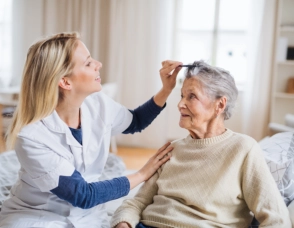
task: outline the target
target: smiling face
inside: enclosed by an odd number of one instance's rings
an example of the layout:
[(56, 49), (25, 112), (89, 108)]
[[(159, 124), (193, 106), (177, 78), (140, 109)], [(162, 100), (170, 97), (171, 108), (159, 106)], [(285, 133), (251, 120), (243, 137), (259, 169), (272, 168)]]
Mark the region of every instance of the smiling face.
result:
[(180, 127), (184, 128), (190, 131), (190, 133), (195, 133), (200, 132), (204, 132), (208, 129), (210, 124), (213, 122), (216, 117), (216, 101), (211, 100), (211, 98), (207, 96), (202, 85), (194, 76), (190, 78), (186, 78), (184, 81), (181, 92), (181, 99), (178, 105), (178, 108), (181, 114), (180, 121), (179, 123)]
[(74, 66), (72, 74), (68, 78), (71, 82), (72, 87), (72, 91), (76, 94), (86, 96), (92, 93), (97, 92), (101, 90), (101, 82), (99, 70), (102, 68), (102, 63), (93, 59), (90, 55), (90, 53), (82, 41), (78, 41), (78, 45), (74, 53), (73, 58)]

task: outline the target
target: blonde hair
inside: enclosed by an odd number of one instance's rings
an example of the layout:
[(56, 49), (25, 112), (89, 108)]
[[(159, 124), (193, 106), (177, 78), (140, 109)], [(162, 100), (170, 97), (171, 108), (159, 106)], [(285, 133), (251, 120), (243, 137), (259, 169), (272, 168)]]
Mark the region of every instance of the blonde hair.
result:
[(74, 64), (72, 60), (73, 54), (78, 44), (79, 37), (79, 33), (61, 33), (48, 37), (37, 42), (30, 47), (28, 51), (26, 61), (23, 72), (21, 88), (18, 105), (13, 117), (12, 123), (7, 133), (7, 148), (12, 149), (15, 143), (18, 134), (23, 127), (32, 123), (40, 120), (51, 114), (57, 106), (59, 99), (62, 99), (62, 94), (59, 90), (58, 84), (61, 78), (71, 74)]

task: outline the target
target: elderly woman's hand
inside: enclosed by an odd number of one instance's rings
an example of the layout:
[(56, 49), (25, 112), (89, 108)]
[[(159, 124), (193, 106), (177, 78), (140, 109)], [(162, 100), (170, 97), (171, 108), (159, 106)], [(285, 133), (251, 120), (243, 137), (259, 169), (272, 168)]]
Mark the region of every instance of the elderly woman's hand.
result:
[(160, 74), (163, 85), (163, 89), (167, 90), (168, 91), (172, 91), (176, 84), (176, 78), (178, 74), (178, 72), (182, 69), (179, 66), (183, 64), (182, 62), (169, 60), (166, 60), (162, 62), (162, 67), (160, 70)]
[(125, 222), (123, 222), (119, 223), (119, 224), (114, 227), (116, 228), (129, 228), (132, 226), (129, 226), (129, 224)]

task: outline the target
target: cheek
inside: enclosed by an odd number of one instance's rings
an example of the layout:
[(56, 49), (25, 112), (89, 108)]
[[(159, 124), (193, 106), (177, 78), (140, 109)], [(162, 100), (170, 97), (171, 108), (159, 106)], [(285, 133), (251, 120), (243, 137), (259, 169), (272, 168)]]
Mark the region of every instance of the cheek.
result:
[(79, 74), (80, 78), (79, 76), (79, 80), (82, 84), (82, 82), (87, 82), (92, 80), (93, 78), (88, 76), (90, 75), (86, 72), (81, 72), (80, 76)]
[(192, 117), (194, 117), (199, 115), (199, 112), (201, 112), (202, 108), (199, 104), (195, 103), (194, 104), (190, 104), (186, 107), (188, 108), (190, 112)]

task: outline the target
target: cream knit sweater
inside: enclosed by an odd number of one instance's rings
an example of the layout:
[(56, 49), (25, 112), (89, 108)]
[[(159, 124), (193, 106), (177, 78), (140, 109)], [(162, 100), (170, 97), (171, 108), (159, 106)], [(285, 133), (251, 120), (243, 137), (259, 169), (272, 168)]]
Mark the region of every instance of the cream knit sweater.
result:
[(157, 227), (182, 227), (188, 228), (229, 227), (248, 228), (253, 218), (250, 210), (254, 213), (257, 219), (261, 223), (260, 227), (285, 228), (290, 228), (291, 226), (288, 210), (276, 186), (275, 182), (263, 157), (261, 149), (255, 140), (247, 136), (233, 132), (227, 129), (222, 135), (211, 138), (201, 139), (194, 139), (190, 136), (173, 142), (172, 158), (152, 177), (144, 184), (137, 194), (134, 199), (126, 200), (116, 211), (111, 222), (112, 227), (125, 220), (134, 228), (140, 221), (146, 225)]

